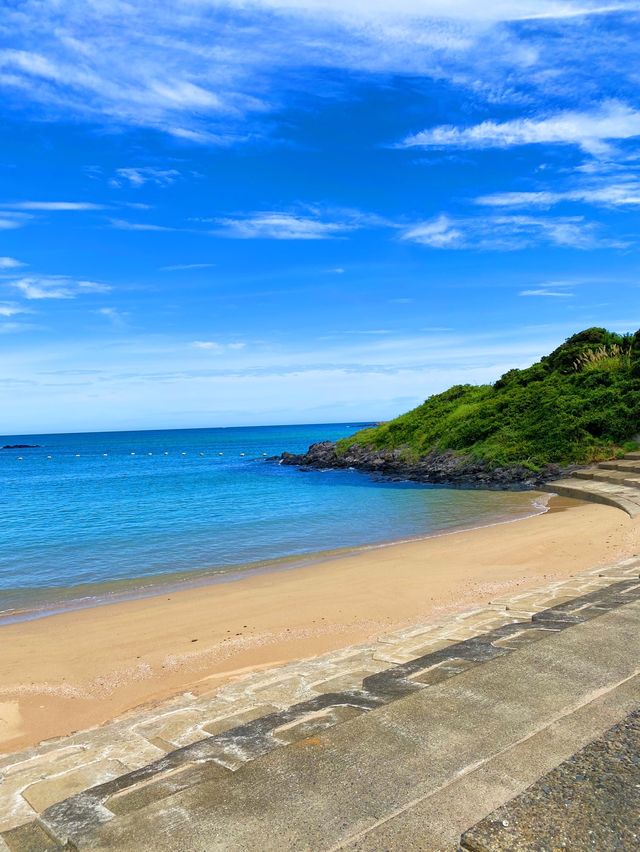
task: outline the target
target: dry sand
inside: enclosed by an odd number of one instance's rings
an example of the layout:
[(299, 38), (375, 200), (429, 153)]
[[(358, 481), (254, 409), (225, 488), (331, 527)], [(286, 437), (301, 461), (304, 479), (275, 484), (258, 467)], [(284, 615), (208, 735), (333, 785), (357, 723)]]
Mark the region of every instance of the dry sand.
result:
[(208, 690), (241, 671), (307, 657), (372, 638), (397, 627), (440, 617), (444, 613), (484, 604), (501, 593), (529, 588), (640, 552), (640, 525), (616, 509), (554, 498), (549, 513), (515, 522), (368, 550), (289, 570), (249, 576), (230, 582), (176, 591), (145, 599), (131, 600), (0, 627), (0, 751), (10, 752), (45, 739), (105, 722), (127, 710), (184, 691)]

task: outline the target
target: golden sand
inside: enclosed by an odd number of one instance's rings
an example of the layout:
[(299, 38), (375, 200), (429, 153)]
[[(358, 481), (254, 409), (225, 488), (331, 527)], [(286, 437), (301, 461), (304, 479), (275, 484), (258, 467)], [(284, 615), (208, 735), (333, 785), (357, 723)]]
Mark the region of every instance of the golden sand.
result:
[(195, 693), (232, 677), (237, 672), (316, 655), (351, 644), (365, 642), (395, 628), (436, 618), (447, 612), (484, 604), (497, 595), (537, 587), (598, 565), (612, 562), (640, 551), (640, 525), (616, 509), (554, 498), (549, 513), (519, 521), (367, 550), (289, 570), (248, 576), (228, 582), (74, 611), (0, 627), (0, 751), (12, 751), (45, 739), (103, 723), (127, 710), (189, 689)]

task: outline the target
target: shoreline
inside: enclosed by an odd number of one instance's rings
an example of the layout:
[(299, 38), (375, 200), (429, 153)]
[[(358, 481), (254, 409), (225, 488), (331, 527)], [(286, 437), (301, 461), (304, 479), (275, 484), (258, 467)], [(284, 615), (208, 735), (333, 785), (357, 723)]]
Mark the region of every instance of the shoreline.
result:
[(282, 572), (307, 567), (335, 559), (345, 558), (373, 550), (432, 539), (522, 521), (548, 512), (552, 494), (528, 489), (525, 493), (531, 497), (530, 512), (508, 517), (500, 516), (487, 523), (462, 525), (408, 538), (380, 541), (341, 548), (335, 548), (302, 554), (288, 555), (225, 567), (211, 567), (191, 571), (134, 577), (128, 579), (70, 587), (42, 590), (51, 593), (50, 602), (37, 605), (0, 609), (0, 630), (7, 625), (134, 600), (140, 600), (197, 588), (238, 581), (256, 575)]
[(244, 672), (296, 660), (370, 640), (386, 632), (488, 602), (492, 598), (515, 589), (520, 591), (631, 555), (640, 549), (640, 523), (609, 507), (551, 498), (549, 511), (522, 520), (372, 548), (280, 572), (253, 573), (233, 582), (212, 584), (1, 626), (4, 664), (0, 673), (0, 751), (9, 753), (42, 740), (98, 725), (127, 711), (187, 691), (197, 694), (211, 691)]

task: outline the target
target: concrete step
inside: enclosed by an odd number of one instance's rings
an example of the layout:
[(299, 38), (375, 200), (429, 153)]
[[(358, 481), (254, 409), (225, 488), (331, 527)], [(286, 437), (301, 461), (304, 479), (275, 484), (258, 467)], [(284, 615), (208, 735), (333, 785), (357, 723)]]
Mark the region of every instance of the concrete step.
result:
[[(636, 577), (606, 586), (534, 615), (532, 621), (505, 625), (365, 679), (362, 690), (328, 696), (249, 723), (238, 729), (177, 750), (151, 765), (47, 808), (36, 823), (2, 834), (11, 852), (52, 848), (144, 850), (268, 850), (398, 849), (455, 850), (459, 835), (492, 810), (500, 806), (640, 704), (640, 582)], [(347, 713), (338, 725), (328, 716), (339, 711)], [(37, 845), (43, 834), (58, 846)]]
[(579, 479), (592, 480), (623, 485), (632, 488), (640, 488), (640, 473), (629, 472), (625, 471), (607, 469), (599, 466), (592, 468), (587, 468), (580, 470), (574, 472), (572, 476)]
[(582, 500), (604, 504), (624, 510), (632, 519), (640, 515), (640, 489), (621, 484), (617, 484), (589, 479), (583, 479), (575, 477), (570, 477), (563, 479), (549, 482), (543, 487), (545, 491), (574, 499)]
[(461, 849), (470, 852), (536, 852), (541, 849), (611, 850), (638, 849), (640, 842), (640, 712), (636, 711), (542, 778), (525, 792), (491, 814), (462, 836)]
[(617, 470), (626, 472), (630, 474), (640, 474), (640, 460), (637, 461), (625, 459), (598, 463), (597, 467), (607, 470)]

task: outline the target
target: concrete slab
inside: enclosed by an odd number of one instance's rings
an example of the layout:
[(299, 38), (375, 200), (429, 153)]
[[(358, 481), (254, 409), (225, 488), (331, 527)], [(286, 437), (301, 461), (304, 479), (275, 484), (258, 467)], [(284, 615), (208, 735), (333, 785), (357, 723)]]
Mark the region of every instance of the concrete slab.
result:
[(548, 773), (523, 793), (494, 812), (464, 834), (461, 843), (462, 849), (471, 852), (537, 852), (542, 849), (597, 850), (601, 852), (640, 849), (640, 711), (636, 711), (606, 733)]
[[(579, 712), (583, 708), (640, 674), (640, 602), (634, 602), (579, 624), (433, 686), (243, 765), (238, 771), (199, 783), (123, 816), (91, 824), (73, 820), (73, 811), (55, 806), (41, 817), (64, 840), (68, 836), (78, 849), (184, 850), (265, 850), (315, 850), (339, 848), (403, 809), (414, 807), (456, 779), (477, 769)], [(557, 761), (565, 755), (550, 745), (546, 758)], [(502, 790), (519, 789), (515, 779)]]

